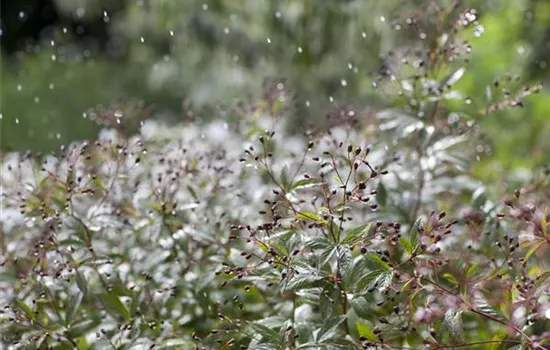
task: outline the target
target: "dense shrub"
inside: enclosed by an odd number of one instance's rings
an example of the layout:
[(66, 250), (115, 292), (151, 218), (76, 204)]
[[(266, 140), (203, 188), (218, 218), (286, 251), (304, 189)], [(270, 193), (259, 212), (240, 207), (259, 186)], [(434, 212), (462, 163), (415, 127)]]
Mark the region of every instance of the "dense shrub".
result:
[[(474, 21), (475, 13), (464, 12), (444, 38), (420, 53), (402, 53), (388, 58), (388, 66), (381, 70), (376, 85), (383, 93), (398, 84), (400, 107), (368, 112), (347, 107), (330, 111), (331, 128), (311, 128), (300, 137), (289, 133), (286, 124), (293, 90), (282, 82), (275, 82), (261, 102), (243, 109), (240, 123), (214, 122), (205, 126), (189, 123), (175, 127), (152, 121), (144, 122), (138, 135), (128, 138), (116, 130), (116, 117), (95, 141), (72, 144), (54, 155), (12, 153), (2, 156), (1, 290), (4, 302), (1, 315), (2, 343), (12, 349), (151, 349), (155, 348), (366, 349), (545, 349), (550, 347), (550, 266), (547, 254), (550, 241), (550, 216), (545, 206), (550, 198), (548, 174), (534, 170), (519, 183), (506, 175), (500, 184), (485, 184), (471, 174), (474, 162), (491, 155), (476, 117), (463, 113), (472, 100), (451, 89), (464, 73), (464, 58), (471, 48), (454, 35)], [(485, 118), (496, 109), (522, 107), (522, 99), (539, 88), (535, 86), (510, 91), (478, 114)], [(506, 88), (506, 77), (495, 88)]]

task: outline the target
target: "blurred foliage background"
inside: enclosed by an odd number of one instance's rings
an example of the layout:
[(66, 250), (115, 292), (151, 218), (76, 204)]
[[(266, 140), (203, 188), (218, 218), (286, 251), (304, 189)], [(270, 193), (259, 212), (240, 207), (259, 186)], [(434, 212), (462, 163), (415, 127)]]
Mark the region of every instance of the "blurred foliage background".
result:
[(419, 32), (430, 40), (430, 31), (406, 30), (416, 17), (435, 16), (436, 8), (476, 8), (482, 28), (470, 37), (472, 52), (466, 74), (457, 87), (472, 100), (470, 114), (487, 104), (494, 81), (506, 74), (519, 75), (518, 85), (541, 81), (546, 83), (541, 93), (529, 97), (524, 108), (495, 112), (483, 122), (491, 141), (494, 160), (480, 164), (479, 169), (488, 178), (506, 168), (531, 168), (548, 162), (550, 147), (550, 0), (486, 0), (452, 1), (391, 0), (381, 1), (351, 0), (332, 1), (318, 0), (126, 0), (20, 0), (2, 2), (1, 129), (1, 146), (3, 150), (32, 150), (49, 151), (74, 140), (93, 138), (100, 127), (89, 120), (99, 115), (136, 120), (153, 117), (175, 122), (199, 116), (203, 120), (236, 118), (234, 111), (239, 102), (255, 102), (261, 99), (267, 83), (282, 79), (294, 92), (294, 108), (288, 116), (295, 126), (304, 126), (307, 122), (324, 123), (326, 111), (351, 104), (360, 110), (392, 107), (396, 100), (395, 93), (375, 89), (375, 72), (384, 65), (390, 51), (397, 52), (413, 48)]

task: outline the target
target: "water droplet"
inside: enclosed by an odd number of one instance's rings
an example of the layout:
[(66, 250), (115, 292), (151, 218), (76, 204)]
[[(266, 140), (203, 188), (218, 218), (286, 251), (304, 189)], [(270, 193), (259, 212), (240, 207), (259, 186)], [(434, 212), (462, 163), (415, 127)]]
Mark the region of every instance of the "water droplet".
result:
[(351, 70), (353, 69), (353, 67), (352, 63), (348, 63), (348, 69)]
[(344, 87), (346, 87), (348, 83), (347, 82), (345, 79), (341, 79), (341, 85)]
[(175, 31), (171, 30), (169, 32), (171, 36), (174, 36), (174, 32)]
[(465, 100), (466, 105), (467, 104), (471, 104), (472, 102), (472, 101), (468, 96)]
[(297, 50), (298, 53), (302, 53), (303, 51), (302, 47), (300, 45), (297, 49)]
[(225, 29), (224, 27), (224, 32), (225, 34), (229, 34), (230, 32), (230, 30), (227, 26)]
[(38, 104), (40, 102), (40, 98), (37, 96), (34, 97), (34, 102)]
[(281, 18), (282, 15), (280, 11), (276, 11), (278, 12), (275, 12), (275, 17), (277, 18)]
[(144, 43), (145, 40), (143, 36), (141, 36), (140, 39), (141, 43)]
[(4, 119), (3, 118), (3, 116), (1, 112), (0, 114), (0, 120)]
[(51, 60), (54, 61), (58, 60), (57, 59), (57, 56), (54, 54), (51, 55)]
[(59, 133), (56, 134), (56, 139), (60, 140), (59, 139), (61, 138), (61, 134)]
[(363, 38), (366, 38), (367, 36), (368, 35), (364, 32), (361, 33), (363, 34), (361, 34)]
[(270, 44), (271, 42), (271, 40), (268, 36), (266, 40), (268, 41), (266, 42)]
[(26, 20), (27, 16), (27, 13), (23, 11), (20, 11), (18, 15), (18, 18), (23, 21)]
[(52, 90), (54, 89), (54, 84), (52, 83), (49, 84), (49, 89)]
[(64, 26), (62, 30), (63, 34), (66, 34), (67, 32), (67, 28), (65, 27)]
[(385, 20), (386, 20), (384, 16), (380, 16), (380, 20), (381, 22), (385, 22)]
[(51, 46), (55, 46), (55, 41), (53, 40), (51, 40), (50, 43)]
[(329, 96), (329, 100), (332, 104), (334, 102), (334, 98), (331, 96)]
[(306, 107), (310, 107), (310, 101), (308, 100), (307, 99), (305, 103)]
[(22, 86), (23, 85), (19, 84), (17, 86), (17, 91), (21, 91), (22, 90)]
[(423, 32), (422, 31), (419, 35), (419, 36), (421, 40), (425, 40), (427, 38), (427, 34)]
[(15, 123), (18, 124), (19, 124), (19, 118), (15, 118)]
[(76, 11), (76, 16), (80, 18), (84, 17), (85, 13), (86, 13), (85, 9), (80, 7)]
[(202, 5), (202, 9), (203, 11), (207, 11), (208, 10), (208, 6), (206, 3)]

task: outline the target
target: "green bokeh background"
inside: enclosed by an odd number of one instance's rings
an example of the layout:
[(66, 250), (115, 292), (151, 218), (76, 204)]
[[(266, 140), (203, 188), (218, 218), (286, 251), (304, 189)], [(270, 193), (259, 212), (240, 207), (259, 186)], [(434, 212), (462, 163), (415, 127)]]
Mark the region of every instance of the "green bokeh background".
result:
[[(451, 0), (429, 1), (391, 0), (382, 1), (248, 0), (231, 1), (161, 0), (154, 1), (56, 0), (56, 7), (68, 17), (101, 18), (107, 22), (111, 48), (106, 51), (86, 50), (59, 26), (54, 29), (53, 40), (38, 43), (36, 52), (30, 50), (8, 57), (3, 54), (1, 69), (1, 149), (50, 151), (72, 141), (93, 138), (101, 127), (82, 117), (90, 108), (117, 106), (125, 111), (124, 118), (132, 118), (138, 109), (127, 107), (137, 105), (149, 107), (151, 117), (177, 121), (182, 119), (182, 101), (196, 110), (203, 108), (202, 119), (226, 118), (219, 104), (230, 106), (237, 100), (257, 100), (265, 78), (285, 78), (297, 93), (297, 108), (290, 117), (299, 123), (320, 119), (331, 105), (331, 95), (340, 106), (348, 103), (376, 108), (391, 107), (392, 99), (372, 88), (371, 73), (380, 67), (382, 54), (405, 47), (412, 41), (405, 31), (394, 30), (393, 21), (409, 14), (428, 14), (433, 3), (443, 7), (449, 6)], [(487, 103), (486, 88), (505, 73), (520, 74), (522, 84), (538, 81), (547, 82), (540, 94), (528, 97), (524, 108), (496, 112), (481, 123), (490, 136), (495, 159), (480, 164), (479, 171), (489, 178), (496, 172), (511, 168), (530, 168), (550, 162), (550, 2), (541, 0), (462, 1), (462, 7), (469, 6), (477, 9), (485, 32), (479, 37), (472, 37), (472, 54), (467, 73), (457, 86), (464, 96), (472, 96), (473, 107)], [(110, 15), (110, 8), (123, 8)]]

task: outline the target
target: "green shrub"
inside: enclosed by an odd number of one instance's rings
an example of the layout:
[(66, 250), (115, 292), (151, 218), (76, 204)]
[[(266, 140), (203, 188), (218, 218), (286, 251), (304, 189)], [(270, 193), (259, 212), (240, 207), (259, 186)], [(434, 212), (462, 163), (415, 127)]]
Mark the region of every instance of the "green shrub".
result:
[[(377, 87), (390, 92), (397, 83), (402, 107), (372, 112), (345, 107), (329, 112), (332, 128), (310, 128), (302, 137), (289, 134), (285, 125), (292, 93), (282, 81), (274, 84), (260, 104), (247, 106), (239, 123), (213, 122), (203, 126), (191, 123), (175, 127), (147, 120), (138, 135), (127, 138), (113, 128), (103, 130), (96, 141), (71, 144), (55, 155), (9, 153), (2, 157), (1, 293), (5, 302), (0, 315), (3, 345), (10, 349), (209, 349), (213, 348), (286, 349), (546, 349), (550, 347), (550, 263), (547, 256), (550, 243), (550, 216), (545, 206), (550, 198), (548, 173), (533, 171), (519, 183), (503, 175), (501, 183), (483, 183), (472, 174), (475, 162), (489, 156), (477, 118), (467, 114), (470, 98), (458, 98), (459, 106), (448, 103), (460, 94), (451, 89), (464, 73), (464, 58), (470, 48), (456, 36), (474, 14), (466, 11), (434, 46), (408, 58), (411, 67), (393, 63), (380, 72)], [(479, 114), (485, 118), (493, 109), (522, 107), (522, 98), (538, 89), (537, 85), (512, 91)]]

